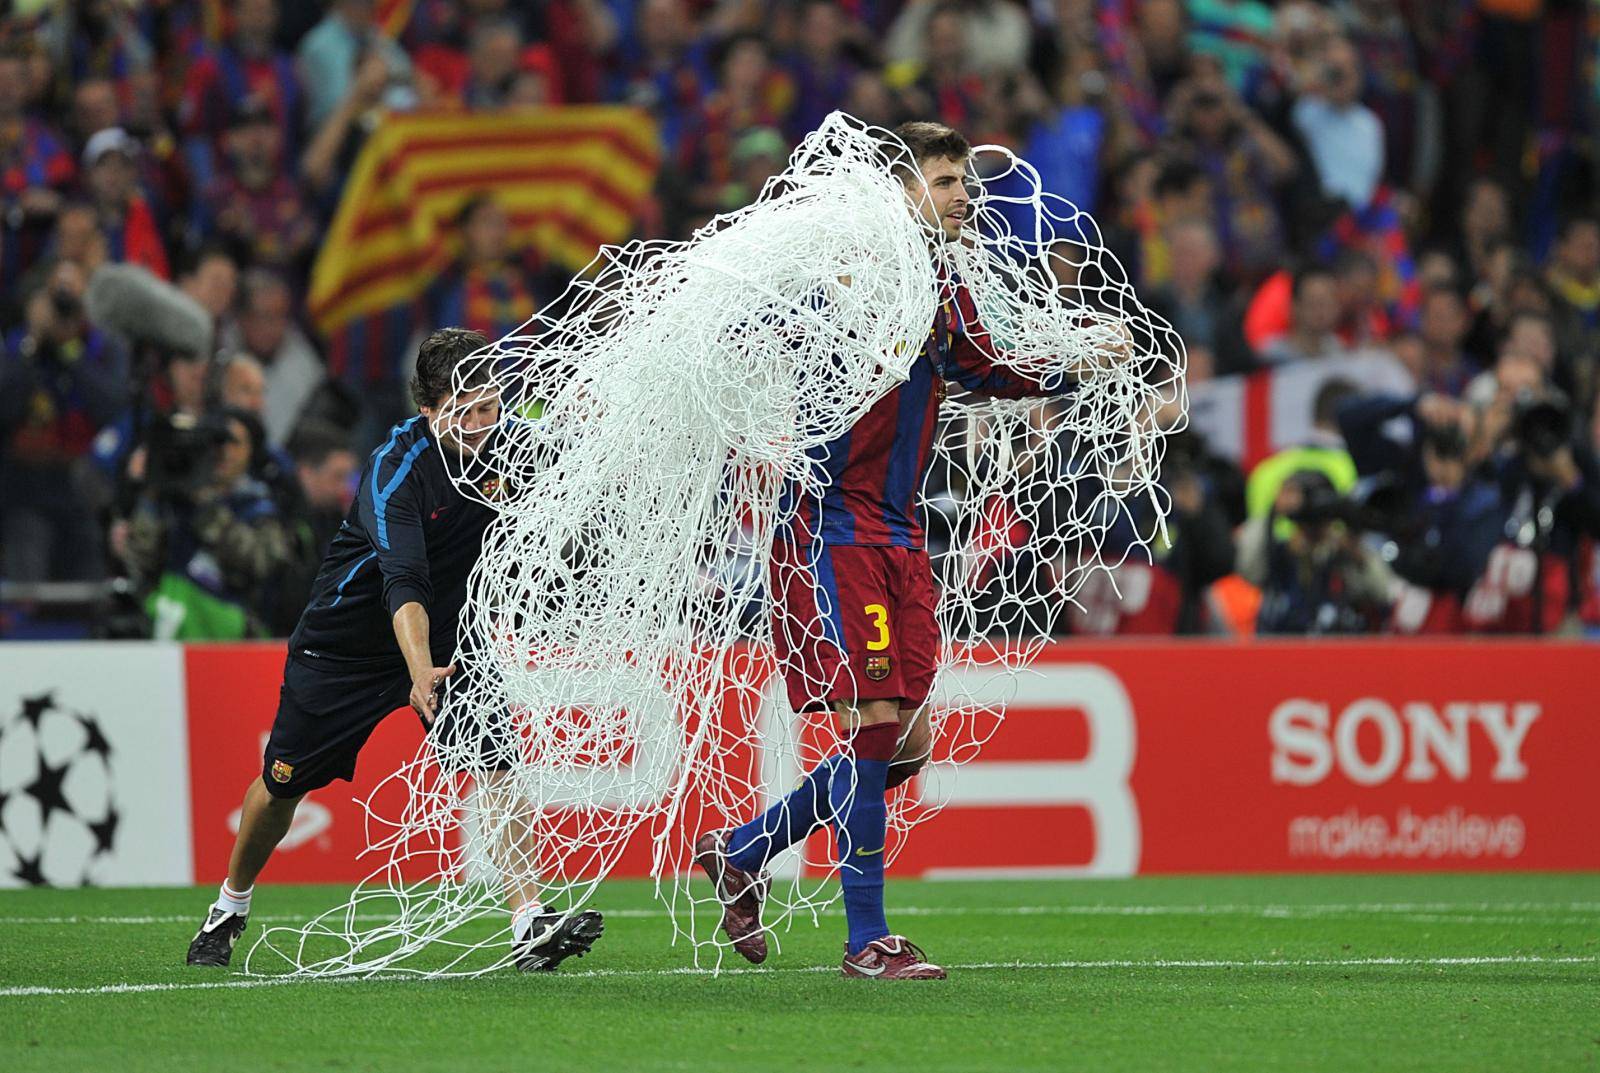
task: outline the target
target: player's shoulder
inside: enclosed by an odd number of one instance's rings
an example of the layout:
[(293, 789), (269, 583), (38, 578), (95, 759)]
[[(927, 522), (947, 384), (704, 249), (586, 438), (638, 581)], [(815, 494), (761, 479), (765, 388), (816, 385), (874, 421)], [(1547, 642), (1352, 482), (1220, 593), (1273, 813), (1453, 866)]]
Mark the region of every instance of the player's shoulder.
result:
[(371, 453), (363, 471), (363, 481), (380, 489), (399, 485), (414, 473), (420, 474), (419, 461), (431, 453), (436, 453), (428, 425), (420, 414), (392, 427), (382, 443)]

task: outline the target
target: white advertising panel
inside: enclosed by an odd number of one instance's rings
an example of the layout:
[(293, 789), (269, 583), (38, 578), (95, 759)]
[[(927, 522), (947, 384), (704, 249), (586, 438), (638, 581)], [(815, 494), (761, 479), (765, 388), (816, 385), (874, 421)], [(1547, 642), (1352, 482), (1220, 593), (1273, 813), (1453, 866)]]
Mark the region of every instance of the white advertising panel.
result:
[(0, 886), (121, 886), (189, 884), (193, 878), (183, 648), (175, 644), (136, 642), (7, 644), (0, 646)]

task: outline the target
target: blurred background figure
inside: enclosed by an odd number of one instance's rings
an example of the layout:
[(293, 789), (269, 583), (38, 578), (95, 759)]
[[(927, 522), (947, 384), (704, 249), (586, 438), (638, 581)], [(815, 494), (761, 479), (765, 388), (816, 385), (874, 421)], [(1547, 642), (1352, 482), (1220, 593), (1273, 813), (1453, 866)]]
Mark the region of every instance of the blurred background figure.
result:
[(467, 327), (495, 340), (518, 329), (537, 309), (531, 281), (525, 267), (512, 257), (510, 223), (506, 209), (492, 196), (482, 195), (469, 199), (460, 211), (457, 221), (462, 247), (461, 257), (434, 284), (428, 301), (431, 323)]
[(161, 230), (146, 193), (140, 183), (138, 163), (142, 150), (137, 140), (120, 127), (111, 127), (99, 131), (89, 138), (82, 156), (87, 191), (96, 213), (98, 226), (105, 237), (107, 253), (112, 261), (140, 264), (162, 278), (170, 275), (169, 261), (162, 241)]
[(287, 280), (268, 269), (257, 268), (247, 272), (241, 280), (238, 317), (224, 329), (221, 345), (223, 351), (249, 355), (264, 371), (265, 385), (261, 415), (269, 441), (275, 446), (286, 446), (305, 414), (317, 405), (319, 393), (326, 383), (326, 372), (314, 347), (294, 321), (294, 297)]
[(1331, 270), (1318, 266), (1308, 266), (1295, 273), (1292, 280), (1290, 318), (1287, 331), (1266, 345), (1260, 355), (1264, 361), (1280, 364), (1323, 359), (1332, 360), (1348, 356), (1350, 352), (1337, 334), (1341, 311), (1338, 280)]
[(179, 414), (168, 420), (149, 444), (147, 480), (129, 521), (123, 560), (144, 599), (153, 637), (160, 639), (215, 640), (267, 635), (268, 586), (290, 559), (289, 537), (268, 488), (250, 475), (252, 459), (263, 446), (258, 422), (247, 411), (223, 408), (195, 420)]
[(360, 469), (360, 460), (351, 447), (348, 433), (336, 425), (313, 418), (302, 422), (288, 448), (294, 480), (292, 492), (280, 498), (280, 513), (285, 525), (286, 554), (263, 608), (266, 625), (275, 635), (291, 631), (304, 607), (305, 593), (309, 591), (329, 544), (345, 518), (354, 499), (353, 483)]
[(1447, 395), (1425, 394), (1416, 398), (1375, 396), (1341, 402), (1337, 418), (1358, 472), (1380, 490), (1372, 497), (1387, 513), (1369, 512), (1370, 524), (1386, 531), (1385, 557), (1401, 582), (1395, 589), (1394, 626), (1401, 633), (1461, 633), (1460, 606), (1484, 570), (1501, 532), (1504, 517), (1499, 488), (1473, 468), (1470, 438), (1473, 422), (1469, 409)]
[(299, 186), (283, 168), (284, 142), (277, 118), (265, 98), (245, 97), (235, 107), (222, 143), (225, 150), (216, 165), (215, 175), (199, 199), (196, 228), (201, 238), (222, 242), (251, 264), (293, 273), (297, 277), (304, 277), (318, 231)]
[(325, 122), (354, 85), (360, 65), (367, 57), (375, 57), (383, 63), (384, 100), (390, 107), (405, 108), (415, 104), (415, 94), (410, 87), (411, 62), (406, 52), (392, 39), (381, 33), (375, 22), (375, 0), (336, 0), (327, 7), (327, 15), (301, 40), (296, 51), (296, 65), (306, 96), (306, 123), (313, 130)]
[(96, 579), (105, 576), (105, 553), (99, 513), (106, 505), (108, 491), (90, 466), (90, 448), (97, 433), (118, 415), (127, 396), (129, 371), (126, 351), (89, 324), (84, 309), (85, 274), (72, 262), (61, 261), (40, 275), (25, 298), (25, 323), (7, 335), (0, 367), (0, 486), (0, 540), (4, 577), (16, 581)]
[[(1261, 603), (1255, 627), (1260, 634), (1343, 634), (1377, 632), (1388, 614), (1393, 575), (1380, 556), (1364, 543), (1349, 500), (1341, 496), (1326, 475), (1314, 470), (1300, 470), (1287, 477), (1267, 514), (1247, 521), (1240, 531), (1237, 554), (1240, 575), (1261, 589)], [(1283, 536), (1275, 523), (1281, 519), (1290, 524)]]

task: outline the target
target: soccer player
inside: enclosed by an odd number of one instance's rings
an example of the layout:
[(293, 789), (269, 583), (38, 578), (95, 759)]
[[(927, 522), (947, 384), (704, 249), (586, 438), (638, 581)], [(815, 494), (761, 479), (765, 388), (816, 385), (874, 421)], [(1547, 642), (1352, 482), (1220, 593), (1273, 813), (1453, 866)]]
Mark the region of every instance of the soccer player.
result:
[[(452, 378), (458, 364), (488, 343), (481, 334), (456, 327), (433, 331), (421, 347), (411, 391), (421, 413), (396, 427), (360, 472), (358, 497), (327, 551), (308, 603), (290, 639), (279, 705), (263, 760), (263, 774), (247, 788), (226, 881), (187, 953), (189, 965), (226, 966), (247, 922), (255, 881), (288, 829), (305, 793), (353, 776), (359, 750), (385, 715), (409, 703), (436, 738), (465, 742), (474, 733), (483, 762), (482, 783), (491, 793), (514, 748), (490, 726), (469, 727), (450, 710), (439, 720), (440, 691), (456, 669), (450, 662), (470, 574), (495, 511), (462, 493), (446, 473), (442, 452), (478, 456), (500, 417), (500, 400), (484, 363), (457, 392)], [(534, 877), (517, 874), (518, 846), (496, 846), (512, 913), (512, 944), (521, 970), (554, 970), (565, 957), (586, 953), (603, 930), (602, 917), (592, 910), (566, 917), (543, 909)]]
[[(848, 928), (843, 975), (879, 979), (943, 979), (947, 974), (916, 946), (887, 928), (883, 897), (887, 791), (914, 776), (932, 752), (926, 703), (938, 664), (940, 636), (935, 616), (937, 597), (916, 500), (930, 461), (935, 426), (948, 381), (974, 395), (1009, 397), (1057, 395), (1071, 387), (1070, 377), (1051, 387), (992, 364), (993, 343), (977, 318), (974, 299), (958, 278), (944, 280), (944, 300), (908, 380), (887, 393), (846, 434), (812, 454), (813, 469), (824, 488), (819, 503), (803, 500), (791, 528), (774, 546), (770, 574), (775, 644), (792, 708), (798, 712), (832, 709), (849, 744), (805, 775), (796, 790), (741, 827), (703, 834), (696, 842), (696, 861), (709, 875), (724, 906), (723, 928), (742, 957), (759, 964), (768, 952), (759, 912), (770, 882), (763, 868), (772, 857), (827, 822), (834, 826)], [(970, 202), (965, 180), (970, 147), (962, 135), (943, 124), (913, 121), (894, 130), (915, 158), (916, 170), (897, 164), (909, 200), (944, 242), (960, 242)]]

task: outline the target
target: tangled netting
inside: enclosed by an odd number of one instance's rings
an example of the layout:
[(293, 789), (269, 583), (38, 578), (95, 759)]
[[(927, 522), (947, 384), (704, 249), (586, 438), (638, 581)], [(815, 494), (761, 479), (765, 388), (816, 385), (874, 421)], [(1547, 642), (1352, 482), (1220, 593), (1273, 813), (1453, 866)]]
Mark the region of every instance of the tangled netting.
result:
[[(1157, 538), (1169, 500), (1157, 480), (1164, 436), (1184, 420), (1183, 349), (1169, 327), (1143, 309), (1089, 217), (1042, 189), (1037, 171), (1002, 148), (975, 151), (966, 239), (948, 244), (925, 218), (926, 188), (900, 180), (912, 157), (892, 135), (836, 113), (804, 141), (752, 206), (713, 220), (685, 243), (643, 242), (605, 250), (557, 304), (456, 371), (461, 400), (498, 393), (503, 415), (476, 453), (444, 454), (461, 489), (497, 510), (473, 576), (439, 731), (369, 804), (371, 851), (382, 863), (346, 904), (301, 928), (272, 930), (251, 953), (251, 971), (473, 973), (507, 964), (506, 898), (520, 889), (560, 912), (584, 907), (625, 854), (650, 868), (675, 933), (720, 964), (720, 905), (691, 862), (697, 836), (748, 819), (790, 789), (796, 774), (839, 750), (844, 732), (825, 713), (793, 714), (773, 662), (773, 592), (817, 582), (804, 565), (816, 541), (799, 521), (825, 490), (829, 447), (928, 359), (932, 326), (964, 285), (987, 331), (985, 358), (1042, 385), (1076, 384), (1056, 397), (1004, 400), (954, 394), (940, 410), (921, 501), (943, 639), (922, 777), (891, 793), (888, 861), (947, 798), (952, 769), (976, 755), (1003, 715), (1007, 686), (1059, 624), (1084, 580)], [(798, 914), (817, 916), (836, 895), (832, 849), (824, 835), (778, 858), (764, 924), (779, 932)], [(829, 642), (791, 618), (781, 625), (789, 651)]]

